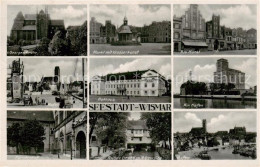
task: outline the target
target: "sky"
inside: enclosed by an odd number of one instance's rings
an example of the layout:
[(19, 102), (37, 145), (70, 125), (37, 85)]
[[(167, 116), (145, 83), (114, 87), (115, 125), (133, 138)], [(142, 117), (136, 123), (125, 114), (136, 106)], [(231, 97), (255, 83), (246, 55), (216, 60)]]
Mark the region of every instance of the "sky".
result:
[(192, 127), (202, 127), (202, 120), (206, 118), (207, 124), (207, 131), (210, 132), (224, 131), (228, 131), (236, 126), (237, 127), (241, 127), (245, 126), (247, 132), (256, 132), (256, 112), (249, 111), (245, 111), (241, 112), (242, 111), (230, 112), (222, 112), (218, 111), (210, 112), (202, 111), (204, 112), (175, 112), (174, 115), (174, 133), (179, 132), (188, 132), (190, 131)]
[[(219, 58), (212, 58), (214, 57), (206, 58), (202, 57), (194, 58), (191, 57), (187, 58), (183, 58), (177, 57), (179, 58), (174, 58), (174, 94), (179, 93), (180, 93), (180, 87), (182, 83), (186, 82), (189, 78), (189, 72), (192, 71), (193, 80), (196, 81), (204, 82), (209, 83), (214, 81), (213, 75), (216, 70), (216, 63)], [(229, 64), (229, 68), (240, 70), (240, 71), (245, 73), (246, 80), (247, 78), (245, 86), (247, 89), (256, 85), (257, 83), (257, 73), (256, 68), (257, 70), (256, 58), (250, 58), (234, 57), (230, 57), (228, 58), (224, 58), (228, 60)]]
[(128, 113), (130, 114), (128, 118), (128, 120), (140, 120), (141, 116), (141, 113), (139, 112), (132, 112)]
[(165, 20), (170, 21), (171, 19), (171, 10), (170, 5), (91, 5), (90, 8), (90, 18), (95, 17), (97, 21), (103, 24), (104, 25), (106, 20), (111, 20), (112, 24), (119, 27), (123, 24), (123, 20), (125, 16), (127, 17), (129, 26), (130, 25), (137, 26), (143, 26), (144, 24), (148, 25), (152, 23), (152, 21), (161, 21)]
[[(82, 80), (82, 60), (78, 58), (61, 58), (63, 59), (55, 58), (22, 58), (21, 61), (23, 61), (24, 67), (24, 78), (25, 82), (28, 81), (32, 82), (36, 81), (39, 82), (43, 75), (44, 76), (48, 77), (49, 76), (54, 76), (54, 70), (55, 66), (59, 66), (60, 68), (60, 74), (61, 82), (63, 83), (67, 83), (71, 81), (75, 81), (78, 77), (78, 80)], [(8, 58), (8, 67), (12, 62), (14, 60), (18, 60), (13, 58)], [(85, 77), (87, 73), (86, 63), (85, 64)], [(76, 72), (74, 67), (76, 66), (77, 63), (77, 67)], [(62, 81), (62, 77), (64, 78), (64, 82)], [(74, 73), (75, 70), (75, 75)]]
[[(87, 19), (87, 5), (48, 5), (48, 12), (50, 15), (50, 19), (64, 20), (65, 28), (66, 28), (70, 25), (82, 25)], [(45, 5), (8, 5), (7, 12), (8, 21), (7, 22), (7, 32), (10, 33), (13, 23), (13, 22), (19, 11), (20, 11), (24, 14), (22, 15), (29, 14), (36, 14), (38, 7), (38, 13), (41, 10), (45, 11)]]
[(155, 70), (162, 75), (167, 79), (171, 79), (171, 59), (169, 58), (156, 58), (152, 57), (154, 58), (94, 58), (90, 59), (90, 81), (92, 77), (96, 75), (103, 76), (110, 73), (128, 72), (129, 71), (144, 70), (153, 69)]
[[(233, 5), (227, 4), (223, 5), (221, 4), (217, 4), (205, 5), (201, 4), (200, 6), (199, 4), (199, 9), (205, 21), (209, 21), (212, 19), (212, 15), (214, 14), (216, 15), (220, 15), (220, 23), (221, 25), (225, 25), (226, 27), (235, 28), (242, 27), (242, 28), (247, 30), (251, 28), (253, 28), (257, 29), (257, 10), (256, 5), (252, 4), (238, 4), (240, 5), (234, 4)], [(185, 12), (189, 7), (189, 5), (183, 4), (181, 5), (173, 5), (173, 14), (179, 17), (185, 14)]]

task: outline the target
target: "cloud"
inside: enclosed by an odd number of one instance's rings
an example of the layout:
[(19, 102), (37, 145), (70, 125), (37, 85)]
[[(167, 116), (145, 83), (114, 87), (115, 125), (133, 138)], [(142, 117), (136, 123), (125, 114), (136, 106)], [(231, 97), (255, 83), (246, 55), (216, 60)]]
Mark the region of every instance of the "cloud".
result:
[(186, 113), (184, 117), (185, 117), (186, 120), (194, 122), (201, 123), (201, 119), (197, 117), (197, 115), (193, 113)]
[(251, 131), (251, 132), (256, 130), (256, 120), (255, 116), (256, 116), (254, 112), (231, 112), (225, 114), (223, 113), (219, 115), (216, 117), (211, 118), (209, 123), (207, 125), (209, 133), (210, 132), (214, 132), (224, 130), (229, 131), (229, 129), (236, 127), (246, 127), (247, 131)]
[(87, 8), (79, 9), (74, 8), (74, 7), (70, 5), (65, 8), (53, 8), (52, 10), (54, 17), (57, 16), (55, 17), (59, 16), (60, 19), (60, 17), (67, 18), (77, 18), (81, 17), (86, 16), (87, 12)]
[(165, 65), (162, 65), (159, 71), (160, 74), (164, 76), (165, 76), (166, 79), (171, 79), (171, 69), (172, 67), (170, 63), (169, 63)]
[(112, 73), (113, 72), (115, 67), (111, 64), (107, 65), (105, 65), (99, 66), (93, 69), (91, 69), (90, 78), (91, 78), (96, 75), (103, 76), (109, 73)]
[(221, 19), (221, 25), (225, 25), (225, 26), (233, 28), (242, 27), (245, 29), (256, 28), (256, 16), (247, 5), (239, 5), (235, 6), (232, 6), (226, 9), (219, 9), (215, 11), (213, 11), (215, 14), (220, 15)]
[(255, 86), (257, 82), (257, 78), (256, 71), (257, 67), (256, 62), (256, 58), (250, 58), (248, 59), (243, 61), (239, 64), (235, 65), (232, 67), (232, 65), (230, 65), (230, 68), (234, 68), (235, 69), (240, 70), (240, 71), (245, 73), (246, 81), (246, 89), (250, 89), (248, 88)]
[(229, 131), (229, 130), (234, 128), (235, 127), (245, 127), (247, 132), (256, 132), (257, 125), (256, 122), (256, 112), (245, 111), (233, 112), (220, 111), (208, 112), (205, 111), (201, 112), (176, 112), (174, 115), (174, 131), (177, 132), (188, 132), (190, 131), (192, 127), (202, 127), (202, 119), (206, 119), (207, 123), (207, 130), (209, 133), (213, 133), (219, 131)]
[(210, 123), (209, 121), (208, 126), (215, 126), (213, 125), (217, 124), (222, 121), (225, 120), (225, 116), (221, 114), (220, 116), (219, 114), (219, 116), (215, 118), (211, 118)]
[[(245, 4), (241, 5), (230, 5), (226, 4), (224, 5), (199, 5), (199, 10), (202, 16), (205, 20), (205, 21), (209, 21), (212, 19), (212, 15), (214, 14), (216, 15), (220, 15), (220, 23), (221, 25), (225, 25), (226, 27), (235, 28), (241, 27), (247, 30), (251, 28), (257, 28), (256, 12), (256, 6), (248, 5)], [(185, 14), (185, 10), (186, 12), (190, 6), (191, 5), (173, 5), (173, 13), (178, 17), (180, 17)]]
[(65, 24), (65, 27), (67, 27), (71, 25), (82, 25), (87, 19), (87, 7), (79, 8), (78, 8), (74, 6), (70, 5), (62, 8), (60, 7), (58, 8), (52, 7), (50, 12), (51, 14), (51, 19), (59, 19), (64, 20)]
[(145, 24), (147, 25), (152, 23), (152, 21), (161, 21), (166, 20), (170, 21), (170, 16), (171, 12), (170, 9), (170, 5), (166, 6), (167, 5), (91, 5), (90, 10), (90, 17), (95, 17), (97, 21), (103, 24), (105, 24), (106, 19), (107, 20), (111, 20), (112, 24), (116, 26), (121, 26), (123, 23), (123, 18), (126, 16), (128, 19), (128, 23), (129, 25), (138, 26), (142, 26)]
[[(77, 58), (69, 59), (57, 59), (55, 58), (51, 59), (35, 58), (31, 58), (29, 59), (21, 59), (21, 60), (24, 64), (24, 78), (25, 82), (28, 81), (32, 82), (35, 81), (39, 82), (40, 81), (42, 77), (50, 77), (54, 76), (54, 68), (57, 66), (61, 67), (60, 68), (60, 75), (62, 82), (69, 82), (77, 79), (78, 80), (82, 80), (82, 63), (81, 59), (75, 59)], [(9, 59), (7, 64), (11, 64), (12, 60), (15, 60), (13, 59)], [(85, 75), (88, 75), (86, 74), (87, 70), (85, 70)], [(87, 67), (84, 68), (87, 69)]]

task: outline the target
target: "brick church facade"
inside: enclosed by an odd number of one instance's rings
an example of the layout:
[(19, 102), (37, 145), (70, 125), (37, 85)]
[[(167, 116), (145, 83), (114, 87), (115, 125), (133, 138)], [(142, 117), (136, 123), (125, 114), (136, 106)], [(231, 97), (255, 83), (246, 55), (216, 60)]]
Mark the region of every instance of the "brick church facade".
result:
[(42, 9), (39, 13), (35, 14), (27, 14), (23, 15), (23, 13), (19, 12), (14, 20), (14, 22), (11, 31), (11, 38), (16, 44), (20, 40), (26, 40), (28, 41), (39, 40), (45, 37), (46, 38), (51, 39), (58, 30), (65, 31), (64, 20), (53, 20), (51, 19), (47, 9), (45, 9), (45, 13)]

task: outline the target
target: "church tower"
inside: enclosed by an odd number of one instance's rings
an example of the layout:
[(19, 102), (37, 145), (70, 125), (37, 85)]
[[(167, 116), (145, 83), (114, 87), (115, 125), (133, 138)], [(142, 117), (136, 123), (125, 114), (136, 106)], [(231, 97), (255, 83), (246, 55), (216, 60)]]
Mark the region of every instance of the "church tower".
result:
[(203, 119), (202, 124), (202, 126), (205, 134), (207, 132), (206, 123), (206, 119)]
[(38, 15), (37, 13), (37, 39), (39, 39), (39, 40), (45, 37), (47, 38), (48, 36), (48, 14), (46, 13), (47, 11), (45, 8), (45, 13), (42, 9), (39, 13)]

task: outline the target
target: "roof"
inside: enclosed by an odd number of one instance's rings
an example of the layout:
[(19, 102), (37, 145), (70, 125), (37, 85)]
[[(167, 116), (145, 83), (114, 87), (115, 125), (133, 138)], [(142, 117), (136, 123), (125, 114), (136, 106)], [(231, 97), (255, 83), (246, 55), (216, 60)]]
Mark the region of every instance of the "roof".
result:
[(33, 120), (35, 119), (39, 121), (50, 122), (54, 122), (54, 120), (53, 111), (8, 111), (7, 114), (7, 119), (24, 120)]
[(36, 20), (36, 14), (25, 14), (25, 20)]
[(204, 42), (199, 42), (187, 41), (183, 41), (184, 45), (189, 46), (195, 46), (204, 47), (208, 47), (208, 45)]
[(27, 25), (23, 27), (22, 26), (22, 30), (35, 30), (36, 32), (36, 25)]
[(119, 34), (126, 33), (131, 34), (132, 32), (130, 26), (126, 25), (123, 25), (118, 28), (118, 32)]
[(64, 26), (64, 20), (50, 20), (50, 24), (53, 26)]
[(21, 11), (17, 14), (17, 15), (15, 19), (14, 20), (13, 27), (12, 25), (12, 30), (21, 30), (23, 26), (24, 17)]
[[(137, 79), (141, 79), (141, 76), (148, 71), (149, 71), (149, 69), (147, 70), (137, 71), (125, 72), (121, 73), (107, 74), (105, 77), (106, 81), (122, 80), (128, 80)], [(154, 70), (150, 70), (152, 71), (156, 73), (158, 73)]]
[(138, 130), (143, 129), (149, 130), (148, 129), (148, 128), (145, 121), (143, 120), (130, 120), (132, 121), (128, 121), (127, 124), (127, 129), (132, 129), (130, 130), (135, 129), (140, 129)]
[(55, 78), (56, 77), (43, 77), (41, 81), (42, 83), (47, 82), (53, 82)]

